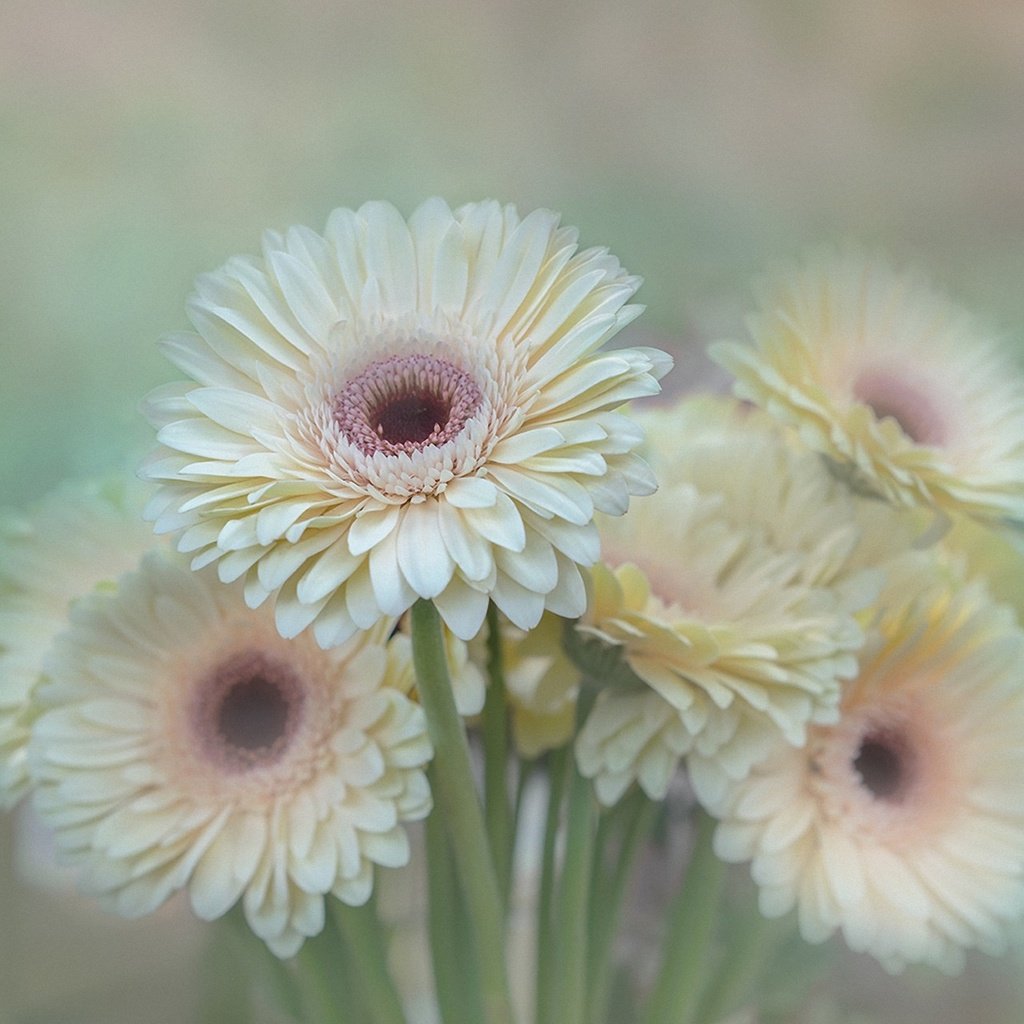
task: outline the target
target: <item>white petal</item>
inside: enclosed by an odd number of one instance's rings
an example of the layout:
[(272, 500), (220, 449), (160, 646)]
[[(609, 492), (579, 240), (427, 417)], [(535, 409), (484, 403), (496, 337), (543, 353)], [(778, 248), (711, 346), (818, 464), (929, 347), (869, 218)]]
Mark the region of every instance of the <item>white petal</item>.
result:
[(455, 636), (464, 641), (471, 641), (479, 632), (484, 620), (489, 602), (488, 595), (473, 588), (456, 576), (451, 581), (446, 589), (433, 600), (442, 619)]
[(498, 608), (520, 629), (529, 630), (534, 628), (539, 622), (544, 610), (544, 596), (522, 586), (503, 574), (499, 574), (491, 596)]
[(460, 574), (467, 580), (476, 581), (482, 580), (490, 574), (494, 564), (491, 545), (474, 531), (460, 512), (448, 502), (442, 499), (438, 504), (438, 525), (441, 538), (455, 563)]
[(454, 568), (454, 562), (445, 544), (441, 542), (438, 518), (438, 500), (429, 499), (421, 504), (408, 506), (397, 530), (397, 554), (399, 567), (412, 589), (418, 596), (429, 599), (441, 592), (451, 579)]
[(400, 314), (415, 309), (417, 286), (416, 263), (412, 239), (405, 221), (391, 203), (375, 201), (364, 204), (357, 213), (364, 224), (363, 247), (368, 275), (379, 283), (381, 299), (391, 313)]
[(310, 566), (297, 583), (296, 592), (298, 599), (304, 604), (314, 604), (336, 591), (356, 570), (364, 560), (364, 556), (357, 556), (350, 553), (344, 538), (339, 538), (319, 556), (310, 559)]
[(515, 551), (521, 551), (526, 544), (526, 534), (522, 516), (510, 498), (501, 492), (497, 492), (497, 499), (491, 508), (466, 508), (463, 513), (464, 519), (471, 528), (493, 544)]
[(397, 547), (397, 532), (393, 532), (371, 550), (369, 567), (375, 598), (383, 614), (398, 617), (414, 603), (416, 596), (399, 570)]
[(399, 523), (401, 508), (397, 505), (389, 505), (383, 508), (374, 508), (356, 517), (348, 531), (348, 544), (350, 552), (354, 555), (364, 554), (385, 539)]
[(455, 507), (462, 509), (490, 508), (498, 501), (499, 492), (493, 483), (481, 477), (463, 477), (454, 479), (448, 484), (444, 494), (447, 501)]

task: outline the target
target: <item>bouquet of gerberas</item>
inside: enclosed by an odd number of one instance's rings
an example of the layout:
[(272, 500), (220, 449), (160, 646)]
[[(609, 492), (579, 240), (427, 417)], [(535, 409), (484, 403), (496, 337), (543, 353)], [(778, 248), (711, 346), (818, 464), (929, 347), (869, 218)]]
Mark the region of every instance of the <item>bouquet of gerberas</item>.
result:
[[(266, 235), (260, 258), (237, 258), (199, 279), (188, 310), (196, 332), (166, 338), (165, 353), (189, 379), (161, 387), (145, 401), (160, 444), (141, 469), (149, 494), (123, 483), (65, 486), (4, 530), (0, 627), (0, 786), (8, 804), (28, 792), (85, 889), (121, 915), (145, 915), (182, 889), (202, 919), (228, 918), (214, 942), (249, 942), (237, 999), (262, 985), (281, 1016), (309, 1022), (489, 1024), (713, 1024), (744, 1010), (770, 1020), (774, 982), (810, 953), (766, 921), (795, 911), (803, 939), (816, 944), (835, 932), (894, 972), (919, 961), (954, 972), (971, 946), (996, 953), (1024, 909), (1024, 634), (1019, 619), (1023, 557), (1014, 531), (1024, 520), (1024, 383), (1009, 357), (964, 314), (917, 279), (854, 253), (820, 255), (766, 287), (748, 344), (720, 344), (712, 355), (736, 375), (739, 400), (695, 395), (645, 413), (625, 406), (657, 391), (671, 360), (656, 349), (602, 347), (641, 311), (629, 302), (640, 284), (604, 249), (585, 249), (552, 212), (428, 201), (405, 220), (385, 202), (332, 213), (323, 236), (301, 227)], [(373, 888), (418, 868), (425, 879), (425, 905), (386, 913)], [(639, 858), (666, 876), (647, 881), (643, 936), (621, 926)], [(429, 950), (433, 984), (420, 992), (391, 941), (410, 933)], [(724, 887), (724, 861), (750, 861), (760, 913)]]

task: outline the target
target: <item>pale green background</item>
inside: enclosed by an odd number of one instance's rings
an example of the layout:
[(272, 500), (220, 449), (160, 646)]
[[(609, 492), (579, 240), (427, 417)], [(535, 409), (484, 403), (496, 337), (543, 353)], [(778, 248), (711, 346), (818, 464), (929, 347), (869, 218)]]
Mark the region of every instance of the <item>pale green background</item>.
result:
[[(0, 0), (0, 504), (22, 505), (62, 478), (131, 465), (150, 436), (135, 410), (145, 390), (174, 376), (154, 347), (160, 333), (185, 326), (183, 306), (193, 276), (236, 253), (256, 250), (260, 229), (299, 221), (320, 227), (332, 206), (386, 196), (406, 211), (432, 193), (456, 203), (488, 196), (560, 209), (588, 244), (606, 244), (647, 281), (640, 295), (650, 309), (632, 333), (679, 350), (685, 374), (706, 372), (687, 348), (739, 330), (753, 273), (816, 242), (854, 238), (917, 262), (1021, 345), (1024, 327), (1024, 4), (821, 0), (663, 2), (373, 3)], [(136, 926), (94, 916), (90, 908), (14, 883), (9, 849), (1, 850), (0, 1021), (164, 1022), (192, 1019), (196, 929), (178, 909)], [(848, 1000), (852, 1006), (886, 1005), (886, 1024), (931, 1019), (924, 1004), (944, 1007), (949, 1021), (1018, 1022), (1024, 1014), (1004, 983), (1008, 965), (983, 965), (955, 986), (921, 976), (893, 986), (870, 964), (851, 967)]]

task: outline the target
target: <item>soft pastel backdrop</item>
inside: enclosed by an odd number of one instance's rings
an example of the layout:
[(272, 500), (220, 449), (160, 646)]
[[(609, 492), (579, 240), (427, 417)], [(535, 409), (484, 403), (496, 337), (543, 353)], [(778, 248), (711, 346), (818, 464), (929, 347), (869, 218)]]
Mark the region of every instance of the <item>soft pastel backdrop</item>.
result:
[[(245, 0), (3, 0), (0, 20), (0, 504), (21, 507), (63, 478), (129, 467), (149, 440), (135, 407), (146, 390), (174, 375), (155, 349), (160, 333), (185, 326), (183, 306), (193, 275), (258, 246), (259, 230), (300, 221), (319, 228), (331, 207), (386, 196), (407, 212), (422, 198), (439, 193), (455, 203), (487, 196), (559, 209), (588, 244), (606, 244), (643, 278), (648, 314), (631, 330), (679, 353), (674, 388), (709, 377), (699, 346), (741, 330), (752, 274), (815, 243), (852, 238), (917, 263), (1024, 348), (1024, 7), (1018, 2), (831, 0), (496, 2), (387, 3)], [(18, 869), (12, 820), (0, 824), (0, 1023), (194, 1021), (202, 931), (176, 904), (144, 924), (106, 918), (39, 877), (38, 841), (17, 831), (37, 870)], [(942, 1020), (1018, 1024), (1024, 1002), (1011, 980), (1019, 959), (973, 963), (966, 980), (953, 984), (919, 973), (894, 984), (870, 964), (849, 958), (835, 983), (855, 1018), (820, 1005), (808, 1022)]]

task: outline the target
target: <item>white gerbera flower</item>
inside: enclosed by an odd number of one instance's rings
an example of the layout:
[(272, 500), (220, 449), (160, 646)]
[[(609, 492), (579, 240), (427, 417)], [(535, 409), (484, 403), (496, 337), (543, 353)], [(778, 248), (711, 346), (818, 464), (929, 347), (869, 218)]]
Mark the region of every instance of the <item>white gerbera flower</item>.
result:
[(602, 691), (577, 740), (577, 758), (584, 774), (596, 778), (600, 799), (613, 803), (635, 778), (654, 799), (663, 797), (678, 757), (689, 753), (692, 780), (702, 796), (718, 792), (729, 779), (742, 778), (779, 738), (800, 747), (810, 723), (835, 720), (841, 679), (854, 673), (862, 634), (852, 614), (877, 594), (882, 575), (868, 564), (890, 550), (876, 534), (887, 533), (895, 547), (905, 533), (861, 514), (853, 497), (824, 470), (816, 456), (793, 447), (763, 421), (747, 422), (732, 404), (696, 400), (647, 418), (651, 458), (663, 481), (658, 494), (639, 503), (625, 519), (601, 521), (606, 563), (592, 569), (593, 599), (579, 629), (621, 649), (625, 663), (654, 693), (644, 696), (618, 684)]
[(66, 627), (70, 602), (134, 567), (144, 552), (159, 543), (142, 517), (143, 498), (140, 489), (112, 481), (63, 485), (43, 499), (27, 517), (13, 517), (0, 524), (0, 806), (12, 806), (28, 788), (26, 752), (29, 730), (29, 697), (40, 676), (44, 659), (56, 635)]
[(59, 850), (82, 871), (82, 886), (125, 917), (151, 912), (178, 889), (187, 888), (194, 911), (205, 920), (219, 917), (241, 898), (247, 922), (278, 956), (290, 956), (324, 924), (324, 894), (332, 893), (349, 904), (363, 903), (371, 893), (373, 865), (401, 866), (410, 854), (402, 822), (424, 817), (431, 805), (423, 766), (432, 754), (422, 710), (394, 685), (410, 678), (403, 644), (389, 650), (371, 634), (325, 653), (308, 636), (289, 641), (279, 637), (270, 611), (247, 609), (239, 587), (222, 585), (211, 572), (195, 573), (177, 559), (151, 553), (137, 572), (124, 578), (115, 594), (99, 594), (75, 604), (70, 630), (58, 639), (36, 696), (40, 714), (33, 726), (29, 755), (40, 815), (55, 829)]
[(993, 604), (981, 584), (968, 585), (919, 556), (908, 559), (881, 600), (877, 625), (861, 658), (858, 676), (846, 687), (838, 724), (813, 727), (803, 750), (777, 741), (771, 755), (710, 808), (720, 818), (715, 849), (727, 860), (750, 860), (765, 915), (781, 915), (796, 905), (804, 938), (818, 942), (840, 928), (852, 949), (872, 953), (888, 970), (899, 971), (906, 963), (927, 962), (951, 972), (960, 968), (965, 947), (1001, 951), (1007, 928), (1024, 910), (1024, 695), (1019, 672), (1024, 659), (1024, 635), (1008, 608)]
[(1024, 377), (1007, 353), (977, 328), (966, 312), (936, 293), (914, 274), (895, 274), (883, 265), (851, 255), (820, 258), (765, 288), (760, 313), (749, 321), (754, 345), (722, 344), (712, 347), (712, 355), (739, 378), (735, 390), (799, 432), (803, 442), (832, 459), (855, 483), (900, 504), (933, 506), (982, 518), (1024, 521)]
[(512, 207), (486, 201), (453, 212), (436, 198), (420, 206), (407, 222), (386, 202), (331, 213), (324, 238), (301, 226), (264, 236), (262, 259), (237, 258), (199, 280), (188, 310), (198, 332), (165, 341), (166, 354), (194, 381), (159, 390), (148, 402), (161, 447), (143, 473), (163, 485), (150, 511), (159, 532), (178, 532), (180, 550), (196, 552), (194, 566), (218, 561), (222, 581), (245, 577), (247, 598), (253, 606), (275, 595), (278, 629), (292, 637), (312, 623), (320, 645), (332, 646), (386, 616), (399, 616), (419, 598), (433, 599), (447, 625), (464, 640), (478, 632), (490, 597), (520, 628), (534, 627), (546, 607), (567, 616), (582, 613), (586, 597), (577, 564), (590, 565), (599, 555), (593, 511), (622, 514), (631, 495), (653, 491), (654, 477), (633, 452), (641, 440), (639, 429), (614, 409), (631, 398), (654, 393), (671, 360), (651, 349), (596, 350), (641, 310), (626, 304), (639, 286), (604, 249), (577, 251), (576, 232), (542, 209), (522, 219)]

